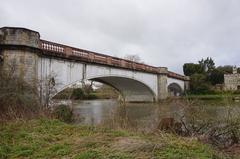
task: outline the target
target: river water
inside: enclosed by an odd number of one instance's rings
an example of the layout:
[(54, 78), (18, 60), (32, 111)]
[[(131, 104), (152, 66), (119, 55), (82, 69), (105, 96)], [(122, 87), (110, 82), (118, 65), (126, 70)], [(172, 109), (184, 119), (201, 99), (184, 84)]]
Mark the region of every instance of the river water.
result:
[[(190, 111), (193, 115), (194, 112), (197, 117), (201, 113), (200, 119), (206, 120), (219, 119), (229, 116), (236, 115), (240, 115), (240, 103), (229, 101), (223, 101), (219, 102), (215, 101), (193, 101), (173, 100), (160, 103), (128, 103), (124, 105), (115, 100), (85, 100), (81, 101), (74, 101), (73, 104), (74, 115), (76, 124), (89, 125), (93, 126), (102, 125), (109, 128), (114, 127), (121, 127), (138, 129), (143, 130), (151, 130), (157, 128), (160, 121), (165, 118), (173, 118), (174, 121), (187, 120)], [(193, 107), (196, 111), (191, 111)]]

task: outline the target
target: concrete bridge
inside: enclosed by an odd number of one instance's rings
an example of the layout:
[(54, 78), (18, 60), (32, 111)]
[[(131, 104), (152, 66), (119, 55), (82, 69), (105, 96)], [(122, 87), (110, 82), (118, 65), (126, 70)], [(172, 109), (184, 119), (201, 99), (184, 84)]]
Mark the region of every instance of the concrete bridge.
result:
[[(0, 29), (0, 56), (3, 64), (11, 63), (12, 62), (16, 64), (19, 76), (30, 82), (47, 79), (49, 76), (54, 75), (54, 81), (57, 81), (56, 90), (57, 93), (75, 83), (87, 80), (91, 80), (101, 82), (110, 85), (119, 91), (126, 101), (158, 101), (174, 95), (177, 96), (182, 94), (188, 87), (189, 78), (169, 71), (166, 67), (156, 67), (123, 59), (102, 54), (52, 42), (40, 39), (40, 35), (38, 32), (24, 28), (4, 27)], [(44, 96), (44, 91), (41, 89), (41, 95)]]

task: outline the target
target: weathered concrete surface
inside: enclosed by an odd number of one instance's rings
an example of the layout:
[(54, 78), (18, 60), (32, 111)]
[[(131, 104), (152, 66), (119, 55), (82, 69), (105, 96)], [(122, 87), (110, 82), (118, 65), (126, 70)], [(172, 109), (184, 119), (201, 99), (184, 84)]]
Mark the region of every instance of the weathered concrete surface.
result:
[[(124, 66), (129, 65), (129, 61), (125, 61), (120, 59), (121, 63), (119, 64), (114, 58), (101, 56), (98, 54), (88, 53), (61, 45), (55, 44), (53, 45), (46, 41), (45, 41), (44, 46), (40, 46), (40, 37), (39, 33), (28, 29), (20, 28), (4, 28), (0, 28), (0, 38), (1, 56), (3, 56), (4, 64), (15, 63), (19, 77), (23, 78), (30, 82), (38, 80), (39, 82), (47, 80), (52, 77), (56, 83), (56, 88), (55, 93), (56, 93), (73, 84), (79, 82), (86, 80), (93, 80), (105, 83), (117, 89), (127, 101), (155, 101), (168, 98), (168, 91), (167, 86), (173, 83), (177, 83), (183, 90), (187, 87), (185, 81), (177, 78), (168, 77), (168, 69), (163, 67), (150, 71), (141, 71), (141, 69), (151, 67), (149, 66), (145, 66), (141, 64), (133, 63), (130, 68), (121, 68)], [(72, 58), (67, 58), (76, 54), (84, 58), (87, 54), (87, 62)], [(49, 52), (47, 55), (43, 52), (42, 47), (46, 48)], [(94, 59), (101, 63), (91, 62)], [(115, 65), (113, 66), (107, 65), (111, 63)], [(107, 58), (107, 64), (104, 63)], [(120, 67), (116, 67), (116, 65), (121, 65)], [(45, 93), (42, 90), (42, 95)], [(58, 55), (63, 55), (64, 57), (60, 56)]]
[(159, 70), (161, 74), (157, 75), (157, 80), (158, 96), (158, 100), (166, 99), (168, 97), (167, 84), (168, 77), (167, 76), (168, 69), (164, 67), (160, 68), (159, 69)]
[(185, 85), (184, 81), (182, 81), (169, 77), (168, 76), (167, 82), (167, 86), (168, 86), (173, 83), (177, 83), (175, 84), (179, 85), (183, 92), (185, 89)]
[(22, 45), (37, 48), (39, 48), (40, 39), (40, 35), (38, 32), (31, 30), (23, 28), (18, 28), (4, 27), (0, 29), (0, 44), (11, 45)]
[(6, 47), (2, 48), (0, 53), (4, 59), (4, 63), (5, 69), (10, 69), (10, 67), (14, 67), (15, 71), (14, 72), (18, 74), (20, 78), (22, 78), (28, 81), (35, 82), (36, 82), (38, 73), (37, 70), (38, 65), (37, 64), (38, 59), (38, 55), (36, 54), (34, 49), (17, 49), (16, 46), (25, 46), (33, 48), (38, 48), (39, 46), (40, 35), (37, 32), (26, 29), (21, 28), (17, 29), (11, 28), (3, 28), (1, 29), (0, 30), (0, 45), (3, 46), (10, 45), (10, 47)]
[(39, 78), (43, 80), (46, 79), (49, 75), (54, 76), (56, 82), (57, 82), (56, 86), (57, 92), (59, 92), (72, 84), (86, 80), (92, 80), (101, 82), (109, 85), (117, 89), (122, 95), (122, 96), (126, 97), (126, 101), (154, 101), (157, 97), (157, 76), (153, 74), (148, 74), (141, 72), (137, 72), (129, 70), (106, 67), (98, 65), (78, 63), (64, 60), (62, 59), (52, 59), (40, 57), (38, 63), (38, 69), (39, 67), (38, 74)]

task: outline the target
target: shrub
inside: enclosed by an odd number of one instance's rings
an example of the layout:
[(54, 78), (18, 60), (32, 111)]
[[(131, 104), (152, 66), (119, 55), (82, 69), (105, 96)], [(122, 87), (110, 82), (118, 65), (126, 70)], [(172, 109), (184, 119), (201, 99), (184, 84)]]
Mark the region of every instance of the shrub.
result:
[(80, 99), (84, 99), (85, 94), (84, 93), (82, 89), (80, 88), (76, 88), (75, 90), (74, 88), (71, 96), (71, 99), (79, 100)]
[(31, 118), (36, 116), (36, 114), (39, 114), (40, 106), (40, 104), (36, 87), (35, 87), (31, 84), (27, 82), (22, 78), (20, 78), (17, 74), (17, 69), (15, 65), (9, 65), (8, 69), (3, 69), (3, 65), (0, 65), (0, 120), (8, 120), (22, 118)]
[(64, 122), (72, 122), (73, 120), (73, 112), (71, 108), (67, 105), (62, 105), (64, 104), (57, 106), (53, 111), (53, 113), (54, 117)]
[(232, 93), (234, 94), (240, 94), (240, 90), (237, 90)]
[(86, 99), (97, 99), (98, 98), (96, 94), (91, 93), (91, 94), (86, 95)]

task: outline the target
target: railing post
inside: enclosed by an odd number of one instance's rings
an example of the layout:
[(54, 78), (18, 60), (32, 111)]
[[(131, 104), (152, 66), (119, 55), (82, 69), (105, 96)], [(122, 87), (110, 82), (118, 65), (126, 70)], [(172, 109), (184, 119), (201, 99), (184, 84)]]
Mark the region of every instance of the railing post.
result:
[(72, 55), (73, 50), (71, 49), (73, 48), (67, 47), (64, 48), (64, 53), (67, 57), (71, 55)]
[(112, 63), (112, 57), (107, 57), (107, 64), (111, 65)]
[(121, 67), (125, 67), (126, 66), (126, 62), (123, 58), (121, 61), (121, 65), (120, 63)]
[(93, 53), (89, 53), (89, 55), (90, 61), (94, 61), (94, 54)]

